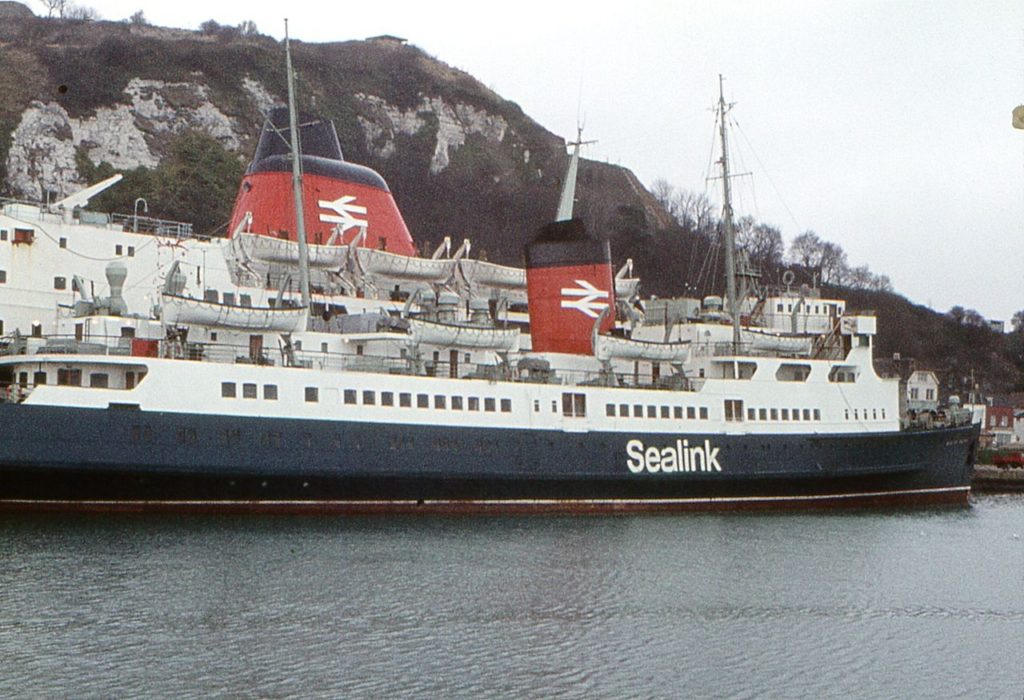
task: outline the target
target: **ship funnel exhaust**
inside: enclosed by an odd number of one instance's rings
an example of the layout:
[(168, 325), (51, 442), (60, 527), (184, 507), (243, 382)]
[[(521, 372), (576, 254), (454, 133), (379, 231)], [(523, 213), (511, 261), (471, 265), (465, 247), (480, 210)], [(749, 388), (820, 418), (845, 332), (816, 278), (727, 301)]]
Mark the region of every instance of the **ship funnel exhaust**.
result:
[(111, 315), (123, 315), (127, 314), (127, 305), (124, 299), (123, 294), (124, 284), (127, 277), (127, 268), (125, 264), (119, 261), (113, 261), (108, 264), (105, 269), (105, 275), (110, 288), (109, 304), (109, 310)]
[[(307, 241), (311, 245), (346, 245), (362, 236), (359, 245), (410, 256), (417, 255), (415, 245), (387, 184), (379, 174), (369, 168), (345, 161), (333, 123), (329, 120), (300, 113), (298, 128), (301, 151), (300, 159), (303, 176), (302, 199)], [(241, 183), (228, 229), (234, 235), (241, 231), (269, 237), (296, 241), (296, 221), (288, 131), (289, 119), (287, 107), (272, 110), (264, 126), (253, 159)]]
[(592, 336), (595, 322), (601, 319), (598, 331), (602, 333), (610, 331), (614, 322), (614, 313), (601, 314), (610, 307), (614, 309), (614, 287), (609, 243), (590, 236), (579, 218), (547, 224), (525, 248), (528, 302), (533, 351), (588, 355), (593, 353)]

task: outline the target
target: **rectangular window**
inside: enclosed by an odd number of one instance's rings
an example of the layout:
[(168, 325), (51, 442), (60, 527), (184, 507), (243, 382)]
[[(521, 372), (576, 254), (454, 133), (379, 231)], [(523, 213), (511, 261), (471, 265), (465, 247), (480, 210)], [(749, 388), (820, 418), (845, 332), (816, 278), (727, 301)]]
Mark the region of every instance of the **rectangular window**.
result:
[(221, 390), (222, 394), (222, 397), (229, 398), (236, 398), (236, 386), (234, 382), (222, 382)]
[(90, 376), (90, 387), (97, 388), (107, 388), (109, 384), (109, 375), (105, 373), (92, 373)]
[(586, 395), (581, 393), (563, 392), (562, 397), (563, 416), (570, 417), (586, 417)]
[(135, 252), (135, 248), (132, 246), (128, 246), (128, 256), (130, 257), (134, 257)]
[(510, 413), (512, 409), (511, 399), (505, 398), (500, 399), (500, 408), (501, 412), (506, 413)]
[(371, 390), (364, 390), (362, 393), (362, 405), (376, 405), (376, 398), (375, 391)]
[[(821, 416), (820, 409), (815, 408), (817, 409), (813, 409), (813, 417), (815, 421), (819, 421), (821, 420)], [(884, 408), (883, 410), (883, 419), (884, 417)]]
[(673, 414), (675, 419), (683, 419), (683, 408), (680, 406), (673, 406)]
[(480, 411), (480, 402), (478, 397), (468, 397), (468, 411)]
[(464, 405), (462, 396), (451, 396), (451, 409), (462, 411)]
[(278, 389), (277, 385), (269, 384), (263, 385), (263, 398), (266, 400), (278, 400)]
[(357, 403), (357, 391), (353, 389), (345, 389), (343, 393), (343, 401), (345, 404), (354, 405)]
[(792, 417), (794, 421), (799, 421), (800, 419), (800, 410), (798, 409), (792, 409)]
[(809, 409), (803, 409), (803, 420), (806, 421), (810, 421), (811, 419), (811, 413)]
[(123, 246), (120, 244), (116, 244), (115, 247), (115, 255), (120, 257), (123, 253)]
[(696, 410), (694, 406), (690, 406), (686, 408), (687, 415), (687, 419), (691, 419), (691, 420), (696, 418)]
[(663, 419), (668, 419), (670, 416), (670, 410), (668, 406), (660, 406), (660, 417)]
[(125, 374), (125, 389), (129, 390), (133, 389), (136, 383), (136, 378), (135, 373), (131, 371), (127, 371)]
[(705, 420), (709, 419), (708, 418), (708, 408), (706, 407), (700, 407), (699, 412), (700, 419)]
[(399, 394), (399, 405), (406, 408), (411, 407), (412, 403), (411, 399), (412, 397), (411, 393), (404, 392)]
[(228, 305), (234, 305), (235, 301), (235, 294), (232, 292), (225, 292), (223, 295), (223, 304)]
[(747, 420), (752, 421), (756, 420), (756, 409), (752, 408), (748, 408), (747, 411)]
[(429, 395), (425, 394), (417, 394), (417, 408), (429, 408)]
[(394, 392), (385, 391), (381, 393), (381, 405), (386, 406), (394, 406)]
[(67, 288), (67, 282), (65, 277), (60, 276), (56, 276), (54, 279), (54, 290), (63, 290)]
[(495, 412), (496, 408), (496, 400), (492, 397), (485, 397), (484, 402), (484, 408), (485, 412)]
[(44, 371), (38, 371), (33, 374), (33, 381), (34, 385), (38, 386), (47, 384), (47, 373)]
[(257, 385), (254, 383), (244, 383), (242, 387), (242, 398), (247, 399), (257, 399)]
[(317, 387), (305, 387), (304, 394), (306, 402), (314, 403), (319, 401), (319, 391)]
[(434, 409), (446, 409), (446, 397), (443, 395), (434, 395)]
[(241, 307), (252, 307), (251, 295), (242, 293), (239, 297)]
[(619, 416), (628, 418), (630, 414), (629, 412), (629, 408), (628, 404), (619, 404)]
[(767, 409), (763, 408), (759, 408), (761, 409), (758, 409), (759, 420), (764, 421), (768, 420), (767, 419)]
[(724, 413), (726, 421), (742, 422), (744, 418), (743, 411), (743, 400), (724, 400)]
[(0, 270), (0, 283), (6, 283), (7, 281), (7, 274), (5, 270)]
[(78, 387), (82, 386), (82, 369), (57, 369), (57, 386), (66, 387)]
[(616, 413), (614, 404), (606, 404), (606, 417), (615, 417)]
[(647, 405), (647, 418), (657, 418), (657, 407), (652, 405)]
[(18, 376), (18, 382), (21, 387), (25, 388), (28, 384), (28, 372), (20, 372)]
[(788, 421), (789, 419), (789, 410), (784, 408), (782, 409), (781, 410), (781, 420), (784, 421)]
[(644, 414), (643, 413), (643, 406), (639, 405), (633, 405), (633, 416), (636, 418), (642, 418)]
[(6, 230), (0, 230), (0, 241), (7, 241), (8, 239), (8, 231)]

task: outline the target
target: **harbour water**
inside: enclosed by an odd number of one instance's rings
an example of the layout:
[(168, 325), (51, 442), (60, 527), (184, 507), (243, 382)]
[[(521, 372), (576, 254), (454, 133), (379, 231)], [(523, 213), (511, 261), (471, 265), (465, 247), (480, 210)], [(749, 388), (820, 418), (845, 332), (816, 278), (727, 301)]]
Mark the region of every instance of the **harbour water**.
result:
[(387, 518), (3, 515), (0, 521), (0, 697), (836, 697), (1021, 698), (1024, 694), (1024, 496), (983, 495), (969, 509), (850, 513), (706, 514), (665, 517)]

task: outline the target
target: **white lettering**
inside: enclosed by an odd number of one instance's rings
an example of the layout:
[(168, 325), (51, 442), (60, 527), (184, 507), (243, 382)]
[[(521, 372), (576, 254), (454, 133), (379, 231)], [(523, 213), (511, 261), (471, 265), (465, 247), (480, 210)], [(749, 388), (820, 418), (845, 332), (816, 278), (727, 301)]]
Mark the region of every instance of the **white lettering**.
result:
[(629, 457), (627, 461), (627, 466), (632, 473), (637, 474), (641, 473), (644, 468), (643, 452), (644, 448), (643, 442), (639, 440), (634, 439), (627, 442), (626, 450)]
[(718, 462), (717, 457), (720, 448), (712, 448), (709, 440), (705, 440), (705, 452), (708, 471), (716, 471), (721, 472), (722, 470), (721, 466)]
[(666, 447), (661, 450), (661, 470), (666, 473), (673, 473), (678, 471), (677, 464), (677, 453), (674, 447)]
[(652, 446), (645, 449), (645, 455), (646, 467), (649, 472), (654, 473), (658, 472), (660, 469), (660, 450), (656, 447)]
[(648, 446), (640, 439), (630, 439), (626, 445), (627, 460), (626, 465), (633, 474), (649, 473), (708, 472), (723, 472), (722, 466), (718, 459), (720, 448), (712, 446), (710, 440), (704, 440), (703, 444), (691, 447), (687, 439), (677, 439), (674, 445), (659, 447), (655, 445)]

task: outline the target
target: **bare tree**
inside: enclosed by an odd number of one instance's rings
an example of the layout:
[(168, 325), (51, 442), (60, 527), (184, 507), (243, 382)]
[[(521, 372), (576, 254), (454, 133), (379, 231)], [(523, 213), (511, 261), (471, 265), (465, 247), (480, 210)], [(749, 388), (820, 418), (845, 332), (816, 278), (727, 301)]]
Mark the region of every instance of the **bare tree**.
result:
[(63, 17), (67, 19), (82, 20), (97, 20), (101, 18), (98, 11), (93, 8), (74, 4), (68, 4), (64, 11)]
[(815, 232), (808, 230), (796, 236), (789, 246), (789, 258), (792, 263), (797, 264), (809, 269), (816, 269), (820, 267), (822, 259), (822, 250), (823, 242)]
[(48, 18), (58, 17), (63, 18), (66, 10), (71, 3), (70, 0), (38, 0), (46, 9)]

